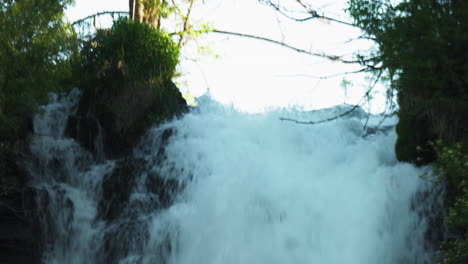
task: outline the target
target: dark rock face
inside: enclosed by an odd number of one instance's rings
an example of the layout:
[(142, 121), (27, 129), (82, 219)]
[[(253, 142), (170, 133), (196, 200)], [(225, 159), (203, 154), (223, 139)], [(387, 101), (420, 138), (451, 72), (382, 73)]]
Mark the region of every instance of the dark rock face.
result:
[[(117, 161), (113, 170), (104, 176), (102, 184), (102, 197), (99, 204), (98, 217), (105, 221), (107, 227), (103, 239), (104, 254), (101, 255), (103, 263), (117, 263), (130, 254), (137, 256), (143, 256), (144, 245), (148, 238), (149, 219), (155, 214), (171, 206), (184, 185), (169, 175), (163, 175), (151, 168), (165, 158), (165, 147), (169, 138), (172, 134), (172, 130), (168, 129), (161, 133), (159, 147), (152, 159), (145, 159), (131, 156), (127, 156)], [(171, 251), (170, 242), (160, 244), (153, 249), (159, 253), (154, 255), (163, 259), (154, 259), (155, 263), (165, 263), (164, 256), (169, 256)]]
[(162, 83), (149, 80), (137, 80), (125, 74), (124, 68), (115, 65), (98, 72), (93, 80), (82, 84), (84, 92), (79, 104), (77, 113), (69, 118), (66, 131), (67, 135), (77, 140), (84, 147), (99, 157), (102, 153), (106, 158), (119, 158), (128, 153), (146, 129), (153, 125), (181, 114), (188, 110), (186, 103), (178, 89), (173, 82), (167, 81)]
[(398, 160), (403, 161), (411, 162), (417, 165), (427, 164), (435, 159), (435, 155), (428, 142), (435, 140), (436, 136), (430, 128), (430, 124), (428, 120), (424, 118), (414, 116), (407, 114), (405, 115), (399, 114), (399, 121), (396, 127), (396, 131), (398, 135), (397, 141), (395, 145), (395, 150)]
[(444, 193), (445, 188), (441, 185), (435, 187), (431, 190), (421, 190), (416, 193), (412, 199), (410, 205), (411, 210), (417, 213), (419, 221), (414, 224), (419, 225), (423, 223), (421, 222), (426, 220), (427, 228), (424, 234), (424, 247), (428, 252), (432, 252), (433, 256), (433, 259), (437, 259), (437, 252), (440, 248), (440, 242), (447, 237), (446, 236), (448, 229), (443, 217), (446, 205), (446, 201), (440, 198)]
[(1, 161), (0, 186), (0, 263), (5, 264), (30, 264), (39, 263), (41, 252), (40, 246), (37, 242), (39, 239), (39, 227), (34, 214), (35, 204), (34, 193), (32, 189), (25, 187), (26, 173), (16, 162), (19, 158), (5, 146), (1, 146), (0, 151)]
[(99, 140), (98, 135), (101, 134), (99, 120), (84, 116), (76, 115), (71, 115), (68, 120), (67, 127), (67, 132), (68, 136), (75, 139), (79, 142), (81, 146), (93, 153), (97, 153), (100, 151), (99, 144), (96, 140)]
[(7, 197), (2, 197), (2, 204), (0, 207), (0, 263), (13, 264), (39, 263), (41, 250), (38, 243), (38, 227), (34, 220), (33, 212), (34, 198), (31, 191), (24, 190), (10, 193)]
[(449, 145), (460, 142), (465, 146), (465, 151), (468, 151), (468, 122), (468, 110), (466, 86), (457, 88), (453, 83), (449, 82), (442, 85), (432, 85), (425, 86), (422, 84), (412, 86), (410, 85), (400, 87), (398, 98), (399, 110), (398, 114), (399, 120), (396, 130), (398, 137), (395, 148), (396, 153), (398, 160), (414, 163), (418, 165), (427, 164), (434, 161), (436, 157), (434, 150), (427, 142), (438, 140), (442, 140), (444, 144)]
[(102, 187), (103, 187), (103, 197), (100, 202), (99, 207), (100, 208), (99, 212), (104, 219), (111, 221), (115, 219), (122, 214), (125, 208), (128, 207), (131, 192), (135, 186), (136, 179), (139, 172), (144, 169), (145, 164), (143, 160), (139, 159), (125, 158), (117, 162), (116, 168), (109, 174), (104, 176)]

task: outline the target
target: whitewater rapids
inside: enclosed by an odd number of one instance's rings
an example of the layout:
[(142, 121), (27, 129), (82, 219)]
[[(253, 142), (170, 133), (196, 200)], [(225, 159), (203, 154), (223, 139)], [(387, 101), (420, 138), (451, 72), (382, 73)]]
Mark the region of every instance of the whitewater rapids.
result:
[[(433, 263), (432, 254), (424, 245), (424, 234), (427, 228), (427, 221), (411, 203), (416, 193), (430, 186), (418, 176), (423, 172), (412, 165), (397, 162), (394, 151), (395, 131), (363, 137), (366, 115), (360, 110), (342, 119), (315, 125), (299, 125), (292, 122), (280, 121), (281, 117), (303, 120), (321, 120), (340, 113), (345, 108), (339, 107), (321, 111), (306, 112), (285, 110), (259, 114), (242, 113), (206, 98), (199, 105), (181, 118), (151, 129), (134, 150), (134, 155), (152, 161), (163, 131), (170, 129), (174, 131), (165, 148), (165, 158), (162, 163), (155, 162), (151, 169), (181, 183), (185, 187), (176, 196), (173, 204), (166, 209), (142, 214), (138, 221), (145, 223), (140, 231), (134, 233), (128, 254), (119, 259), (117, 263), (220, 264), (397, 264)], [(75, 212), (60, 221), (59, 201), (45, 209), (58, 218), (50, 223), (57, 232), (46, 252), (44, 263), (102, 263), (101, 255), (105, 254), (102, 235), (108, 230), (104, 221), (98, 218), (98, 207), (103, 174), (111, 170), (115, 160), (102, 163), (92, 163), (82, 172), (52, 180), (43, 176), (38, 180), (44, 187), (53, 183), (62, 188), (60, 193), (73, 203)], [(65, 98), (45, 107), (44, 114), (35, 119), (36, 133), (50, 135), (36, 140), (36, 155), (60, 155), (75, 152), (62, 159), (76, 159), (88, 155), (74, 141), (63, 136), (64, 115), (71, 111), (73, 100)], [(132, 199), (146, 199), (145, 187), (134, 187)], [(74, 161), (67, 161), (69, 171), (77, 169)], [(120, 223), (119, 228), (126, 229), (125, 225)], [(139, 177), (146, 177), (143, 171)], [(47, 187), (49, 192), (55, 188)], [(50, 195), (59, 199), (59, 195)]]
[(177, 204), (160, 216), (177, 227), (178, 235), (177, 253), (171, 259), (171, 263), (270, 263), (347, 263), (351, 264), (402, 263), (423, 263), (428, 260), (423, 248), (423, 236), (426, 226), (410, 208), (410, 200), (424, 183), (418, 176), (422, 173), (410, 164), (397, 163), (393, 147), (397, 136), (393, 131), (387, 135), (382, 134), (363, 140), (363, 129), (364, 115), (317, 125), (302, 125), (279, 121), (279, 117), (292, 117), (299, 120), (320, 120), (340, 113), (340, 107), (329, 111), (303, 113), (283, 111), (254, 115), (242, 114), (213, 103), (166, 126), (175, 127), (177, 132), (168, 147), (168, 160), (188, 172), (193, 178)]

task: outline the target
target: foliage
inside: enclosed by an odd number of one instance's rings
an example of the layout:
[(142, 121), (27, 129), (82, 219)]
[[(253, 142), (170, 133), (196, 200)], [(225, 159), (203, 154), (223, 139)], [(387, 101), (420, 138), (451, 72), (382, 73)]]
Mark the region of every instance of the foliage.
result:
[[(93, 149), (93, 141), (90, 136), (97, 130), (81, 127), (82, 124), (98, 122), (102, 128), (105, 153), (109, 155), (119, 155), (130, 149), (136, 141), (148, 127), (174, 114), (185, 106), (177, 87), (173, 87), (171, 80), (175, 74), (179, 56), (179, 49), (177, 44), (173, 42), (169, 35), (161, 30), (155, 29), (146, 24), (123, 18), (115, 21), (110, 30), (99, 30), (94, 38), (86, 43), (81, 52), (81, 60), (77, 73), (80, 78), (80, 88), (84, 90), (76, 113), (84, 123), (77, 122), (78, 128), (75, 134), (81, 142)], [(87, 131), (87, 129), (92, 133), (79, 131)]]
[(141, 80), (149, 80), (155, 84), (161, 84), (170, 79), (174, 76), (179, 57), (179, 50), (177, 46), (171, 39), (169, 35), (159, 30), (151, 29), (148, 25), (133, 21), (124, 18), (116, 21), (112, 27), (108, 32), (103, 31), (91, 42), (82, 51), (82, 67), (85, 71), (85, 76), (90, 76), (95, 79), (95, 74), (104, 71), (111, 66), (118, 67), (123, 73), (125, 78), (129, 78)]
[(196, 0), (181, 0), (177, 1), (157, 0), (130, 0), (130, 19), (147, 24), (151, 27), (157, 29), (164, 29), (173, 32), (172, 36), (178, 38), (177, 42), (180, 49), (185, 44), (188, 39), (195, 37), (201, 33), (205, 33), (208, 32), (203, 24), (198, 25), (191, 20), (190, 16)]
[(442, 256), (445, 264), (468, 263), (468, 153), (463, 148), (462, 144), (458, 143), (450, 146), (444, 144), (439, 140), (431, 144), (437, 154), (437, 158), (435, 164), (435, 170), (442, 181), (447, 183), (446, 199), (448, 204), (448, 213), (446, 217), (450, 235), (448, 239), (442, 243)]
[[(434, 158), (432, 149), (427, 145), (428, 141), (439, 138), (449, 143), (454, 143), (458, 141), (466, 141), (464, 122), (467, 117), (468, 107), (466, 103), (468, 99), (468, 54), (465, 49), (468, 44), (468, 1), (430, 0), (426, 1), (406, 0), (400, 1), (396, 4), (390, 0), (350, 0), (348, 11), (354, 19), (356, 24), (364, 30), (366, 38), (373, 39), (378, 47), (373, 55), (377, 61), (377, 65), (390, 73), (391, 89), (395, 89), (398, 93), (399, 111), (400, 122), (397, 129), (399, 138), (396, 145), (397, 155), (400, 160), (423, 163), (431, 162)], [(419, 161), (416, 149), (419, 145), (426, 154)], [(415, 138), (414, 131), (418, 131), (419, 135)]]
[(157, 17), (166, 18), (176, 10), (176, 6), (170, 5), (169, 1), (159, 0), (139, 0), (143, 5), (144, 11), (147, 13), (151, 13), (155, 16)]
[(373, 54), (378, 66), (389, 72), (390, 88), (398, 92), (399, 114), (399, 122), (396, 129), (398, 136), (395, 149), (399, 160), (423, 164), (435, 161), (435, 169), (440, 177), (441, 183), (447, 186), (445, 197), (448, 213), (444, 218), (449, 231), (448, 237), (442, 244), (441, 255), (446, 263), (468, 263), (468, 138), (467, 132), (468, 108), (468, 53), (466, 49), (468, 42), (468, 1), (446, 0), (429, 0), (425, 1), (409, 0), (396, 1), (388, 0), (350, 0), (348, 10), (357, 25), (364, 30), (364, 37), (375, 41), (377, 48)]
[(455, 189), (456, 193), (452, 193), (456, 196), (460, 196), (459, 195), (464, 192), (464, 189), (468, 188), (468, 153), (465, 153), (461, 143), (457, 143), (452, 146), (448, 146), (443, 144), (442, 140), (438, 140), (434, 143), (431, 143), (431, 145), (435, 150), (437, 154), (437, 159), (435, 164), (437, 173), (442, 179), (446, 179)]
[(63, 22), (63, 8), (73, 0), (5, 0), (0, 3), (0, 62), (0, 139), (4, 140), (17, 138), (22, 136), (28, 128), (28, 121), (39, 105), (47, 102), (47, 92), (62, 90), (71, 76), (71, 70), (70, 57), (77, 47), (77, 43), (70, 25)]

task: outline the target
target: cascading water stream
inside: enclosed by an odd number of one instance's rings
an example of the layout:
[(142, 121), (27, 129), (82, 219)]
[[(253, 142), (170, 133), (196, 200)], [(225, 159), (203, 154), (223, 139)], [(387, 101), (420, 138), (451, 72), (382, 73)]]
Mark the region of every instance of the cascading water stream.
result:
[(73, 140), (64, 136), (65, 119), (74, 109), (78, 94), (72, 93), (67, 96), (57, 96), (34, 121), (36, 136), (31, 148), (35, 158), (28, 164), (36, 186), (45, 248), (44, 263), (165, 263), (172, 264), (291, 263), (358, 264), (433, 263), (433, 252), (425, 246), (424, 237), (428, 220), (410, 205), (416, 193), (431, 186), (419, 178), (420, 170), (410, 165), (397, 162), (393, 151), (395, 132), (377, 134), (364, 139), (362, 125), (365, 120), (359, 113), (340, 120), (322, 124), (305, 126), (279, 121), (282, 116), (306, 120), (317, 120), (334, 115), (339, 108), (324, 111), (302, 112), (291, 110), (252, 115), (238, 112), (215, 103), (208, 98), (199, 102), (201, 106), (179, 119), (150, 130), (134, 150), (132, 157), (101, 162), (97, 162)]

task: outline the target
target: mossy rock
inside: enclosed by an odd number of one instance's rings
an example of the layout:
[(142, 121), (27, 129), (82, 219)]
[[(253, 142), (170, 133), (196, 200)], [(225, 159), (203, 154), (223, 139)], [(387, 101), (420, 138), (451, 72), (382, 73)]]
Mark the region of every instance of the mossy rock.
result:
[(426, 119), (407, 113), (399, 112), (399, 121), (396, 127), (396, 131), (398, 136), (395, 147), (396, 156), (398, 160), (408, 162), (414, 163), (417, 165), (422, 165), (431, 162), (435, 159), (435, 154), (428, 142), (435, 139), (434, 138), (429, 129), (429, 124)]
[(104, 154), (108, 158), (118, 158), (128, 153), (137, 142), (141, 135), (150, 127), (186, 112), (188, 109), (186, 103), (178, 89), (171, 81), (164, 84), (164, 88), (159, 88), (165, 91), (161, 95), (157, 95), (154, 87), (145, 87), (144, 83), (135, 87), (133, 83), (121, 83), (120, 93), (100, 95), (96, 95), (85, 92), (80, 102), (77, 114), (70, 118), (67, 127), (67, 131), (68, 135), (76, 139), (86, 148), (96, 155)]
[(177, 46), (166, 33), (152, 29), (146, 25), (131, 21), (119, 19), (109, 31), (99, 31), (95, 37), (84, 46), (82, 54), (82, 61), (79, 72), (81, 76), (80, 88), (84, 91), (79, 103), (77, 114), (70, 118), (67, 129), (67, 134), (76, 139), (86, 148), (101, 158), (118, 158), (129, 152), (142, 134), (151, 126), (178, 115), (188, 110), (186, 103), (178, 89), (171, 80), (174, 74), (176, 65), (178, 61), (179, 51)]
[(464, 98), (450, 98), (446, 96), (438, 95), (433, 95), (429, 98), (424, 100), (420, 97), (413, 94), (410, 95), (402, 93), (399, 98), (400, 110), (398, 114), (399, 120), (396, 130), (398, 137), (395, 148), (397, 157), (400, 161), (405, 161), (414, 163), (418, 165), (428, 164), (435, 160), (436, 155), (434, 150), (430, 143), (439, 139), (448, 144), (453, 144), (457, 142), (462, 142), (466, 147), (468, 142), (468, 126), (466, 120), (468, 120), (468, 107)]

